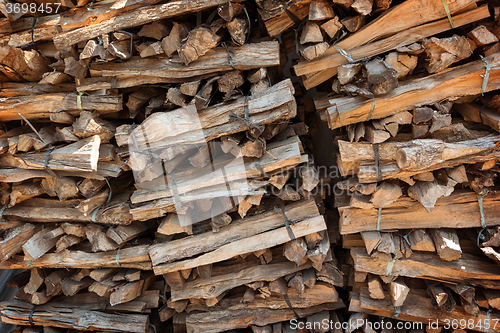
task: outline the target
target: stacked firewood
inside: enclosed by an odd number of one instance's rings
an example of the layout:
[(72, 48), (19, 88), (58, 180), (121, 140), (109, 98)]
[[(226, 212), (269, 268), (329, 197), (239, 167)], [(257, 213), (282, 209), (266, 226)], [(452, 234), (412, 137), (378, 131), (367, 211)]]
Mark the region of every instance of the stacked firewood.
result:
[[(368, 15), (384, 4), (380, 1), (344, 1), (341, 6), (349, 7), (347, 17), (338, 14), (314, 20), (310, 12), (297, 44), (302, 57), (294, 67), (307, 89), (314, 87), (330, 92), (314, 98), (316, 110), (331, 129), (338, 129), (334, 139), (337, 167), (343, 179), (336, 184), (335, 206), (339, 209), (339, 226), (344, 248), (349, 249), (341, 267), (350, 287), (351, 320), (378, 316), (425, 323), (439, 321), (441, 328), (427, 326), (428, 331), (436, 332), (453, 319), (463, 322), (451, 328), (481, 331), (500, 330), (492, 324), (500, 319), (499, 291), (500, 268), (499, 249), (498, 172), (500, 119), (498, 97), (493, 91), (500, 87), (498, 7), (475, 1), (433, 2), (409, 0), (393, 6), (365, 25)], [(372, 328), (359, 326), (366, 332), (373, 332)], [(312, 58), (306, 50), (315, 47)], [(474, 321), (474, 325), (462, 325), (467, 320)], [(333, 36), (328, 30), (335, 26)]]
[(323, 204), (330, 178), (315, 167), (303, 107), (296, 102), (296, 87), (282, 74), (286, 61), (264, 11), (272, 11), (266, 1), (192, 1), (74, 2), (67, 0), (61, 7), (61, 12), (49, 16), (11, 15), (7, 5), (0, 9), (11, 21), (2, 22), (0, 132), (0, 269), (23, 269), (8, 284), (19, 289), (13, 301), (0, 303), (1, 322), (18, 325), (15, 331), (97, 330), (103, 332), (217, 332), (250, 327), (255, 331), (289, 331), (291, 319), (298, 317), (315, 321), (339, 319), (336, 310), (345, 307), (336, 289), (345, 282), (329, 244), (338, 240), (336, 220)]

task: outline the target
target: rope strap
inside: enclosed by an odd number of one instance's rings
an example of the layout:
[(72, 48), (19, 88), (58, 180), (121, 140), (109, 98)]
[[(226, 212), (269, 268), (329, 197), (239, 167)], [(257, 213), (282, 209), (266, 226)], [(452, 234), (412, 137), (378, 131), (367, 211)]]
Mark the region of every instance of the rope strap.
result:
[(375, 170), (376, 172), (377, 182), (381, 182), (383, 179), (382, 171), (380, 166), (379, 151), (379, 145), (377, 144), (373, 144), (374, 155), (375, 161)]
[(3, 217), (3, 215), (7, 207), (7, 204), (6, 204), (1, 208), (0, 213), (0, 222), (4, 222), (5, 221)]
[(117, 252), (116, 257), (115, 259), (118, 267), (121, 268), (120, 261), (119, 263), (119, 258), (120, 248), (118, 248)]
[(82, 100), (81, 98), (83, 94), (83, 92), (79, 92), (77, 96), (77, 109), (80, 111), (84, 111), (83, 107), (82, 106)]
[(173, 194), (174, 198), (174, 204), (177, 206), (178, 203), (180, 205), (181, 202), (178, 190), (177, 188), (175, 174), (172, 174), (172, 179), (171, 190)]
[(491, 68), (489, 63), (486, 58), (480, 55), (481, 60), (485, 63), (485, 67), (486, 67), (484, 76), (482, 74), (483, 80), (481, 91), (481, 93), (483, 96), (486, 91), (487, 86), (489, 78)]
[(395, 311), (394, 314), (390, 317), (394, 319), (398, 318), (401, 312), (401, 308), (402, 307), (398, 306), (394, 308)]
[(154, 331), (154, 333), (157, 333), (156, 327), (152, 324), (150, 322), (150, 326), (153, 327)]
[(287, 305), (293, 312), (297, 320), (300, 319), (299, 315), (297, 313), (294, 308), (293, 308), (290, 300), (287, 293), (285, 293), (284, 296), (285, 301)]
[(44, 170), (48, 172), (52, 177), (58, 177), (56, 173), (49, 167), (49, 157), (51, 153), (55, 148), (56, 147), (50, 147), (47, 152), (45, 156), (44, 166)]
[(455, 28), (452, 20), (451, 16), (446, 0), (441, 0), (442, 3), (445, 10), (447, 16), (450, 23), (451, 28), (453, 29)]
[(492, 310), (490, 307), (487, 312), (486, 319), (484, 323), (485, 327), (485, 331), (483, 332), (487, 333), (489, 332), (490, 320), (490, 314)]
[(32, 260), (29, 260), (27, 266), (31, 268), (34, 268), (32, 264)]
[(233, 70), (237, 70), (236, 69), (232, 60), (232, 56), (230, 55), (234, 55), (234, 51), (230, 49), (229, 48), (225, 42), (220, 45), (226, 50), (228, 56), (228, 60), (230, 65)]
[(479, 194), (477, 194), (477, 198), (479, 206), (480, 218), (481, 224), (481, 228), (482, 228), (479, 233), (477, 239), (477, 246), (480, 247), (480, 242), (482, 239), (483, 241), (485, 237), (484, 237), (483, 233), (486, 228), (486, 226), (484, 214), (483, 200), (483, 196)]
[(372, 101), (372, 105), (371, 110), (366, 121), (369, 121), (371, 118), (373, 114), (376, 104), (376, 102), (374, 98)]
[(119, 32), (120, 32), (130, 35), (131, 40), (130, 41), (130, 57), (132, 57), (133, 51), (133, 34), (129, 32), (123, 30), (119, 30)]
[(381, 219), (382, 207), (379, 207), (378, 210), (377, 225), (377, 229), (375, 230), (380, 231), (380, 225)]
[(228, 116), (231, 118), (239, 120), (244, 121), (247, 126), (256, 128), (258, 130), (262, 132), (264, 129), (260, 126), (250, 121), (249, 116), (248, 100), (248, 96), (245, 95), (245, 104), (244, 109), (245, 113), (244, 118), (236, 114), (231, 112), (232, 113)]
[(92, 216), (92, 222), (96, 223), (96, 217), (98, 212), (101, 208), (109, 203), (112, 197), (112, 188), (108, 180), (105, 177), (105, 180), (109, 188), (109, 192), (108, 197), (105, 203), (102, 205), (98, 207), (93, 211)]
[(33, 323), (33, 315), (35, 310), (37, 306), (38, 305), (34, 305), (29, 315), (29, 322), (30, 326), (31, 326), (35, 325)]
[(281, 0), (281, 2), (283, 9), (287, 15), (294, 23), (294, 24), (298, 24), (300, 23), (300, 19), (294, 14), (288, 10), (288, 7), (285, 1), (286, 0)]
[(337, 51), (349, 61), (349, 63), (353, 63), (355, 62), (351, 56), (344, 50), (339, 47), (335, 46), (333, 46)]
[(388, 261), (386, 272), (386, 276), (390, 276), (392, 273), (392, 269), (393, 271), (394, 264), (397, 259), (397, 257), (394, 257), (389, 263)]
[(260, 165), (259, 161), (255, 161), (254, 164), (257, 169), (261, 174), (262, 176), (267, 177), (267, 175), (261, 164)]
[(282, 215), (285, 219), (285, 223), (289, 237), (292, 240), (296, 239), (296, 238), (291, 228), (291, 223), (284, 212), (284, 207), (281, 208), (281, 209), (277, 207), (274, 207), (274, 210), (278, 213)]

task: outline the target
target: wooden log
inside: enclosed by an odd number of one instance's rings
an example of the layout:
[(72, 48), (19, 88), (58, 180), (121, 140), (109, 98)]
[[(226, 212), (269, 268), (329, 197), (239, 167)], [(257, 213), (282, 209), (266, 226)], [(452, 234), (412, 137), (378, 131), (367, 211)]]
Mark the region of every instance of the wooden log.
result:
[(62, 228), (58, 227), (59, 228), (46, 228), (38, 232), (31, 237), (22, 247), (26, 257), (30, 260), (35, 260), (39, 258), (50, 250), (54, 247), (59, 237), (64, 233)]
[(30, 239), (31, 239), (35, 231), (35, 225), (27, 223), (20, 226), (14, 227), (6, 232), (0, 244), (0, 263), (8, 259), (13, 255), (18, 252), (25, 243)]
[(408, 189), (408, 196), (418, 201), (431, 213), (438, 198), (445, 196), (449, 196), (453, 192), (454, 188), (451, 186), (444, 186), (435, 181), (425, 182), (421, 182), (419, 181)]
[[(396, 260), (391, 271), (391, 275), (430, 279), (440, 281), (459, 282), (463, 282), (473, 286), (481, 286), (489, 288), (498, 289), (499, 285), (497, 272), (499, 271), (498, 267), (489, 265), (483, 258), (471, 255), (463, 255), (460, 259), (448, 262), (441, 260), (437, 254), (433, 254), (414, 252), (411, 257), (404, 260)], [(371, 257), (367, 254), (364, 248), (351, 248), (351, 255), (354, 261), (354, 267), (356, 271), (365, 272), (378, 275), (385, 276), (387, 272), (387, 263), (379, 259)]]
[(383, 289), (381, 280), (377, 276), (373, 276), (369, 279), (368, 284), (368, 290), (370, 294), (370, 297), (374, 299), (384, 299), (385, 297), (384, 289)]
[(424, 229), (417, 229), (410, 233), (409, 237), (410, 246), (412, 250), (417, 251), (435, 252), (436, 250), (434, 243), (429, 233)]
[(433, 37), (429, 39), (424, 39), (423, 46), (427, 55), (428, 64), (426, 62), (426, 68), (429, 73), (435, 73), (443, 70), (448, 67), (453, 63), (461, 60), (467, 58), (472, 55), (472, 50), (467, 38), (455, 35), (448, 38), (443, 38), (441, 39)]
[[(482, 91), (483, 80), (480, 74), (485, 72), (483, 61), (475, 61), (461, 66), (445, 70), (439, 73), (424, 78), (405, 81), (397, 88), (383, 97), (375, 98), (375, 107), (371, 119), (379, 119), (394, 114), (403, 110), (408, 110), (416, 106), (420, 106), (437, 102), (445, 98), (450, 98), (450, 94), (467, 96), (477, 94)], [(327, 116), (329, 127), (333, 129), (366, 120), (366, 116), (370, 113), (373, 103), (362, 97), (342, 97), (330, 100), (336, 105), (327, 109)], [(500, 75), (498, 64), (500, 59), (497, 53), (486, 59), (491, 67), (490, 75), (486, 91), (497, 89), (500, 84), (497, 79)], [(461, 88), (460, 82), (468, 81), (468, 89)]]

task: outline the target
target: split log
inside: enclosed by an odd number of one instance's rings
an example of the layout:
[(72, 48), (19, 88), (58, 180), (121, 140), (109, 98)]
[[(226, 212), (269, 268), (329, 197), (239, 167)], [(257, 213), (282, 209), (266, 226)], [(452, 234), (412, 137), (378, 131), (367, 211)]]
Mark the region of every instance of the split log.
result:
[[(6, 323), (29, 326), (31, 322), (35, 325), (49, 324), (54, 327), (81, 329), (90, 329), (94, 328), (106, 331), (131, 332), (145, 332), (148, 328), (148, 316), (144, 315), (128, 314), (109, 314), (97, 311), (81, 310), (76, 306), (72, 308), (65, 307), (58, 307), (56, 303), (47, 304), (38, 306), (36, 310), (32, 311), (33, 307), (31, 304), (20, 301), (4, 302), (0, 308), (0, 312), (2, 315), (2, 320)], [(60, 314), (64, 312), (64, 317)]]
[(25, 269), (26, 267), (43, 268), (92, 268), (92, 269), (105, 267), (116, 268), (118, 263), (124, 268), (134, 268), (146, 270), (151, 270), (151, 262), (147, 253), (148, 246), (142, 245), (120, 249), (120, 251), (113, 251), (93, 253), (89, 253), (81, 251), (74, 251), (68, 250), (57, 253), (47, 253), (36, 260), (30, 260), (24, 257), (14, 256), (0, 264), (0, 269)]
[(0, 121), (22, 120), (22, 118), (19, 114), (30, 120), (35, 119), (48, 119), (54, 114), (61, 112), (66, 112), (73, 115), (80, 114), (79, 105), (78, 101), (81, 100), (81, 109), (91, 111), (95, 110), (100, 114), (104, 114), (116, 112), (122, 110), (122, 98), (118, 96), (80, 96), (75, 93), (53, 93), (51, 94), (45, 94), (30, 96), (20, 96), (12, 99), (2, 100), (2, 105), (0, 108)]
[(410, 290), (402, 278), (399, 278), (389, 283), (389, 292), (391, 300), (395, 308), (396, 307), (400, 307), (403, 305)]
[[(288, 3), (281, 4), (278, 2), (270, 2), (258, 1), (259, 2), (259, 6), (258, 10), (261, 17), (265, 24), (268, 34), (272, 37), (276, 36), (287, 30), (288, 28), (292, 27), (295, 23), (288, 13), (290, 13), (295, 16), (299, 20), (301, 20), (309, 14), (309, 6), (312, 0), (294, 0)], [(263, 2), (264, 5), (260, 4)]]
[[(167, 82), (171, 83), (182, 82), (215, 76), (220, 73), (230, 71), (234, 69), (245, 70), (256, 68), (274, 66), (279, 65), (279, 42), (259, 42), (236, 47), (229, 47), (227, 51), (221, 47), (212, 49), (194, 63), (187, 66), (177, 63), (181, 61), (179, 57), (151, 59), (134, 57), (125, 63), (112, 63), (96, 64), (89, 66), (92, 70), (100, 72), (102, 77), (84, 79), (80, 80), (79, 91), (91, 90), (107, 88), (111, 88), (111, 77), (115, 77), (116, 89), (139, 85), (138, 79), (145, 83), (154, 83)], [(231, 58), (231, 63), (228, 57), (229, 50)]]
[(450, 261), (459, 259), (462, 255), (462, 251), (459, 243), (459, 239), (454, 229), (430, 229), (430, 232), (435, 244), (437, 252), (440, 258), (446, 261)]

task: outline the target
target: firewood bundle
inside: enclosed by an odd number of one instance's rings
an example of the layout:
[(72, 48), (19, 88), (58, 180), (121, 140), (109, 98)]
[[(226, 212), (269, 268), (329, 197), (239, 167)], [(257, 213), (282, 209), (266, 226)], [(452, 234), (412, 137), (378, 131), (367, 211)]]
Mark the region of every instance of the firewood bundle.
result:
[[(339, 229), (347, 254), (341, 266), (351, 288), (349, 310), (353, 312), (349, 320), (384, 317), (400, 320), (429, 323), (437, 320), (441, 326), (449, 319), (482, 321), (483, 327), (457, 327), (478, 331), (488, 331), (483, 322), (488, 318), (496, 322), (500, 317), (497, 301), (500, 275), (497, 236), (498, 216), (497, 203), (500, 116), (498, 112), (498, 49), (498, 16), (491, 17), (490, 13), (499, 9), (476, 1), (449, 2), (409, 0), (390, 7), (390, 2), (356, 0), (347, 2), (333, 1), (346, 10), (314, 20), (313, 1), (310, 6), (309, 17), (298, 30), (297, 48), (302, 58), (293, 66), (307, 89), (314, 87), (329, 92), (313, 98), (319, 117), (332, 129), (337, 129), (333, 142), (337, 167), (343, 179), (336, 184), (335, 205), (339, 211)], [(322, 13), (326, 15), (331, 6), (326, 4)], [(365, 332), (372, 332), (369, 327), (360, 327)]]
[(1, 322), (16, 325), (15, 332), (93, 330), (104, 332), (219, 332), (240, 329), (287, 331), (293, 317), (338, 320), (337, 309), (346, 308), (336, 289), (344, 286), (344, 279), (330, 245), (339, 239), (332, 210), (327, 213), (323, 203), (330, 180), (326, 172), (316, 169), (303, 105), (296, 103), (296, 87), (283, 74), (283, 55), (264, 11), (274, 11), (264, 1), (194, 1), (178, 0), (161, 3), (157, 1), (123, 2), (64, 1), (59, 12), (49, 16), (14, 15), (0, 6), (8, 20), (1, 23), (0, 96), (0, 268), (21, 270), (7, 284), (18, 289), (14, 300), (0, 303)]

